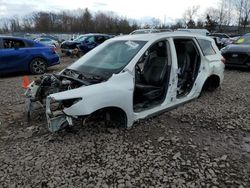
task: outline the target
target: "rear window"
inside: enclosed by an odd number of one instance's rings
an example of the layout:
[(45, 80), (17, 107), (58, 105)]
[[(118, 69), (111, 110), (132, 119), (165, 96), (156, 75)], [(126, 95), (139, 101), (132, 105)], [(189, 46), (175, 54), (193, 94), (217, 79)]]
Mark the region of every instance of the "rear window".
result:
[(216, 54), (216, 52), (213, 47), (212, 44), (212, 42), (208, 40), (203, 39), (199, 39), (197, 40), (201, 48), (203, 53), (206, 57), (208, 55), (212, 55)]

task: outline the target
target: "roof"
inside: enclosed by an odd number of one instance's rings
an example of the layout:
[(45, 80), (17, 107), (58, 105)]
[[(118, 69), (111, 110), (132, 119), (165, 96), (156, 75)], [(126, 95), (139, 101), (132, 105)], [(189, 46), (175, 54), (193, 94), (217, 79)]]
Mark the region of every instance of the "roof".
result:
[(78, 36), (91, 36), (98, 35), (107, 36), (111, 36), (107, 34), (97, 33), (89, 33), (87, 34), (83, 34)]
[(192, 33), (180, 32), (176, 31), (178, 32), (169, 32), (155, 33), (143, 34), (125, 35), (112, 38), (111, 40), (131, 40), (144, 41), (159, 40), (164, 38), (175, 37), (187, 37), (189, 38), (194, 37), (202, 39), (210, 40), (214, 40), (209, 37), (204, 36), (196, 33)]
[(28, 41), (32, 41), (35, 42), (32, 40), (20, 37), (10, 36), (0, 36), (0, 38), (5, 38), (16, 39)]

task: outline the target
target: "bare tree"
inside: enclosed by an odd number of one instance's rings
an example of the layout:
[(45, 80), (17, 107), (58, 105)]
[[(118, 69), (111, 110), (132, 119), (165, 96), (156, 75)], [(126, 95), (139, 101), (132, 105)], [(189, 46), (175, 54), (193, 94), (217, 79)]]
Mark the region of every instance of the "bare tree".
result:
[(243, 10), (243, 6), (244, 0), (235, 0), (234, 3), (235, 8), (238, 16), (238, 26), (240, 29), (242, 14)]
[(10, 31), (9, 22), (7, 19), (3, 19), (2, 22), (3, 22), (2, 31), (4, 33), (8, 33)]
[(184, 13), (183, 16), (187, 27), (195, 27), (194, 16), (196, 16), (200, 7), (198, 4), (197, 6), (193, 6), (188, 8)]
[(238, 18), (238, 23), (239, 29), (242, 25), (244, 29), (244, 33), (247, 25), (248, 25), (250, 16), (250, 1), (248, 0), (235, 0), (234, 2), (234, 6), (237, 12)]
[(51, 12), (35, 12), (29, 15), (27, 15), (21, 18), (15, 17), (5, 20), (1, 18), (0, 32), (4, 33), (11, 32), (18, 32), (22, 31), (27, 32), (38, 32), (49, 33), (58, 32), (62, 33), (66, 32), (83, 33), (95, 32), (115, 34), (120, 33), (128, 33), (138, 28), (138, 24), (134, 21), (130, 23), (126, 17), (121, 17), (112, 12), (98, 12), (94, 14), (86, 8), (87, 9), (78, 9), (74, 11), (65, 11), (57, 13)]
[(19, 18), (16, 16), (15, 16), (9, 20), (10, 24), (10, 27), (11, 31), (16, 32), (21, 31), (21, 26), (20, 25)]
[(250, 1), (248, 0), (244, 0), (243, 5), (243, 10), (242, 14), (241, 25), (243, 25), (244, 30), (244, 32), (247, 25), (248, 25), (250, 14)]
[(212, 18), (211, 18), (209, 14), (206, 15), (205, 28), (211, 32), (214, 32), (215, 30), (215, 26), (216, 28), (217, 22)]
[(217, 23), (218, 26), (220, 31), (222, 30), (222, 26), (225, 25), (232, 25), (230, 24), (235, 21), (232, 19), (232, 15), (233, 9), (232, 0), (220, 0), (219, 5), (218, 3), (218, 8), (210, 7), (205, 11), (205, 15), (206, 19), (208, 14), (211, 21), (212, 20)]

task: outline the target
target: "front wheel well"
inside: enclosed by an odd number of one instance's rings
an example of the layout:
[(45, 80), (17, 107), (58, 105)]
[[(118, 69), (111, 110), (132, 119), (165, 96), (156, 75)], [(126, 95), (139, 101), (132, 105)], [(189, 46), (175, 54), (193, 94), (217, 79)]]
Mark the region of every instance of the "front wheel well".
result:
[(100, 109), (92, 113), (91, 112), (91, 117), (97, 116), (102, 119), (100, 120), (106, 121), (109, 127), (110, 125), (114, 127), (124, 127), (124, 129), (127, 125), (127, 116), (126, 112), (122, 109), (118, 107), (106, 107), (101, 109)]
[(220, 86), (220, 77), (217, 75), (213, 75), (209, 76), (206, 80), (203, 85), (202, 91), (212, 91), (216, 89)]

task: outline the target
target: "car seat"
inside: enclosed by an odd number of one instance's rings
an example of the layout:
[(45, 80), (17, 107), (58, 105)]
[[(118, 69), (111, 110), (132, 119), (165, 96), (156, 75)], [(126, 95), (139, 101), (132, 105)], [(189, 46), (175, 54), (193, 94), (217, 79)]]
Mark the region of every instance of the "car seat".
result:
[(157, 98), (160, 97), (163, 92), (163, 83), (167, 69), (167, 52), (165, 42), (164, 45), (159, 47), (158, 48), (155, 52), (157, 53), (154, 57), (150, 57), (148, 62), (146, 62), (143, 70), (142, 77), (142, 82), (136, 84), (136, 92), (137, 92), (144, 98), (152, 100)]
[(186, 45), (182, 44), (180, 45), (176, 45), (177, 56), (178, 66), (178, 82), (177, 86), (179, 87), (183, 87), (185, 84), (189, 74), (190, 64), (191, 63), (190, 56), (187, 49), (189, 47)]

